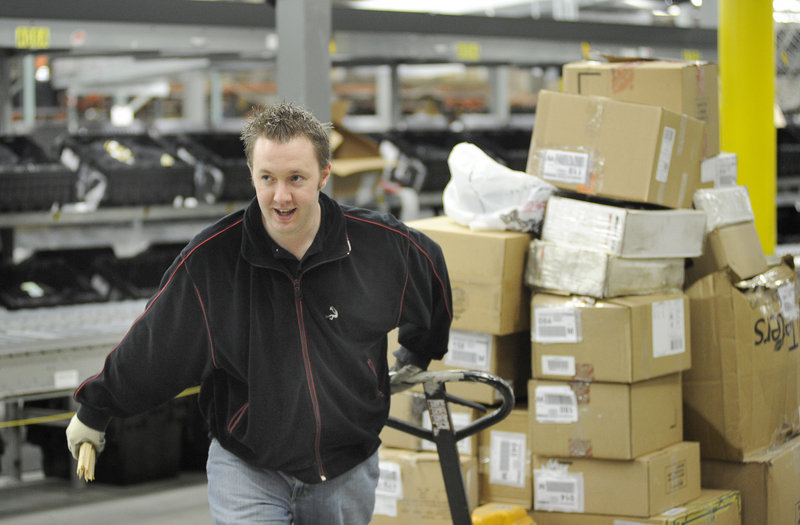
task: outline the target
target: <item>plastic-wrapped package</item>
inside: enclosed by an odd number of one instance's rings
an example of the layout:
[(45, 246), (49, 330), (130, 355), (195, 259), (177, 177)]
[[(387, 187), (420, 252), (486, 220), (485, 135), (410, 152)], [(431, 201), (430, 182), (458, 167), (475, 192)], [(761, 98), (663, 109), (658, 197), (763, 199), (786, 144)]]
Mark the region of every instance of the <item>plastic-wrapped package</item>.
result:
[(533, 175), (513, 170), (495, 161), (474, 144), (460, 142), (452, 149), (448, 162), (452, 178), (445, 188), (443, 196), (444, 213), (455, 221), (474, 230), (513, 231), (539, 233), (547, 200), (555, 190), (554, 186)]
[(747, 188), (741, 185), (737, 186), (697, 190), (694, 195), (693, 200), (694, 207), (705, 212), (707, 216), (706, 231), (710, 232), (717, 228), (741, 223), (754, 221), (754, 215)]

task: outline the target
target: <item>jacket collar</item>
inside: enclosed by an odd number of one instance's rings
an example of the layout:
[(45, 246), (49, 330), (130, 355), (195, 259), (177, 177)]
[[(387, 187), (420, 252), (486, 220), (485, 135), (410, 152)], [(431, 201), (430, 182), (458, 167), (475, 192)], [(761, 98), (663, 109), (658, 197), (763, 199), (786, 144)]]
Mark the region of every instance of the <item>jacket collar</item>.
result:
[[(312, 266), (322, 262), (340, 258), (349, 254), (350, 246), (347, 234), (345, 217), (342, 209), (339, 204), (324, 193), (320, 193), (319, 198), (321, 209), (321, 225), (313, 242), (312, 247), (304, 259), (304, 267)], [(244, 233), (242, 239), (241, 253), (243, 258), (252, 265), (280, 269), (284, 268), (283, 264), (278, 260), (285, 251), (276, 244), (268, 234), (264, 228), (261, 217), (261, 212), (257, 199), (253, 199), (244, 211), (243, 225)]]

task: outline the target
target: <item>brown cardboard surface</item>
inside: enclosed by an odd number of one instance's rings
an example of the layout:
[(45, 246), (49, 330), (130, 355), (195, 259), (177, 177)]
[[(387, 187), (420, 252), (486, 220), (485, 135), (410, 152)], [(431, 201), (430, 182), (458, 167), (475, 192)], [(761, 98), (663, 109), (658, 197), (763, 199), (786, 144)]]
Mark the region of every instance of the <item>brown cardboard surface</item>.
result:
[(580, 514), (573, 513), (547, 512), (534, 511), (530, 514), (536, 521), (537, 525), (700, 525), (741, 525), (741, 497), (740, 492), (729, 490), (702, 489), (700, 497), (687, 503), (668, 510), (659, 515), (647, 518), (618, 515)]
[[(629, 461), (619, 461), (584, 458), (556, 458), (534, 455), (534, 508), (538, 511), (563, 509), (570, 512), (641, 517), (654, 516), (674, 507), (684, 504), (700, 496), (700, 459), (698, 443), (680, 442)], [(559, 496), (556, 504), (554, 496)]]
[(535, 293), (531, 302), (532, 364), (532, 376), (537, 379), (578, 380), (631, 383), (685, 370), (691, 366), (691, 352), (689, 326), (689, 300), (683, 293), (617, 297), (612, 299), (595, 301), (582, 297)]
[[(516, 399), (525, 397), (527, 381), (530, 377), (530, 361), (529, 330), (501, 336), (483, 333), (458, 330), (451, 330), (448, 351), (443, 360), (430, 362), (428, 370), (466, 369), (486, 371), (508, 381), (514, 390)], [(472, 382), (453, 382), (445, 384), (448, 392), (459, 397), (487, 405), (493, 405), (502, 400), (495, 389), (488, 385)]]
[(533, 453), (539, 455), (563, 457), (588, 457), (608, 459), (632, 459), (680, 441), (683, 435), (681, 408), (681, 377), (676, 373), (631, 384), (574, 382), (533, 379), (529, 383), (529, 417)]
[(348, 129), (338, 122), (332, 134), (333, 155), (332, 166), (332, 183), (334, 196), (338, 198), (346, 198), (355, 196), (362, 184), (376, 185), (379, 177), (375, 175), (372, 180), (366, 178), (371, 172), (379, 175), (383, 168), (391, 164), (381, 157), (377, 143), (371, 139)]
[(719, 126), (717, 65), (709, 62), (652, 60), (642, 61), (628, 59), (624, 61), (613, 62), (586, 61), (570, 63), (563, 66), (563, 91), (569, 93), (604, 96), (620, 100), (661, 106), (676, 112), (690, 115), (706, 123), (703, 152), (705, 158), (719, 154)]
[(748, 457), (742, 462), (703, 459), (701, 468), (703, 484), (708, 487), (734, 489), (740, 491), (742, 496), (742, 524), (777, 525), (795, 524), (800, 523), (800, 437), (796, 437), (777, 449)]
[(693, 282), (702, 277), (711, 273), (729, 268), (737, 280), (747, 279), (764, 272), (769, 268), (754, 222), (751, 221), (717, 228), (707, 234), (702, 256), (693, 259), (686, 273), (687, 282)]
[(710, 187), (711, 183), (701, 183), (701, 147), (704, 122), (660, 107), (619, 101), (603, 97), (568, 94), (542, 90), (539, 95), (536, 117), (526, 171), (538, 176), (560, 188), (586, 194), (636, 202), (650, 203), (672, 208), (691, 208), (693, 192), (701, 187)]
[(745, 455), (774, 444), (780, 444), (791, 431), (800, 431), (798, 419), (800, 401), (800, 322), (797, 318), (797, 298), (796, 275), (788, 260), (738, 287), (726, 271), (715, 272), (695, 282), (686, 292), (690, 299), (692, 368), (684, 372), (684, 438), (700, 442), (703, 458), (741, 461)]
[(481, 504), (495, 502), (521, 506), (527, 509), (532, 508), (532, 460), (530, 443), (527, 406), (522, 405), (513, 409), (506, 418), (489, 428), (480, 432), (478, 436), (479, 446), (479, 470), (480, 488), (479, 495)]
[[(370, 523), (374, 525), (406, 525), (411, 523), (421, 525), (451, 525), (452, 522), (438, 454), (430, 452), (414, 452), (382, 447), (379, 451), (381, 466), (381, 475), (376, 492), (376, 501), (375, 512)], [(470, 511), (478, 505), (478, 483), (477, 460), (473, 457), (462, 457), (461, 462)]]
[(523, 282), (523, 276), (527, 251), (531, 236), (527, 233), (505, 231), (501, 232), (474, 232), (445, 216), (408, 221), (408, 225), (428, 235), (442, 247), (449, 273), (453, 295), (454, 316), (452, 328), (500, 335), (529, 330), (529, 293)]

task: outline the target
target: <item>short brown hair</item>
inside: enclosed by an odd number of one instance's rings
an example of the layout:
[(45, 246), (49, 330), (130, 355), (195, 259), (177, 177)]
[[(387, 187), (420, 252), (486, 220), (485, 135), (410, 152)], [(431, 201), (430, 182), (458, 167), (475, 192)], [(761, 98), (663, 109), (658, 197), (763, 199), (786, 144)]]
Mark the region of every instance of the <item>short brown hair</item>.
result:
[(330, 123), (323, 124), (306, 109), (289, 102), (285, 102), (268, 106), (260, 106), (255, 108), (253, 113), (244, 126), (240, 138), (243, 143), (248, 165), (252, 166), (252, 154), (257, 139), (261, 137), (281, 143), (286, 143), (299, 136), (305, 136), (311, 142), (316, 154), (320, 169), (325, 169), (331, 161), (331, 152), (328, 132), (333, 128)]

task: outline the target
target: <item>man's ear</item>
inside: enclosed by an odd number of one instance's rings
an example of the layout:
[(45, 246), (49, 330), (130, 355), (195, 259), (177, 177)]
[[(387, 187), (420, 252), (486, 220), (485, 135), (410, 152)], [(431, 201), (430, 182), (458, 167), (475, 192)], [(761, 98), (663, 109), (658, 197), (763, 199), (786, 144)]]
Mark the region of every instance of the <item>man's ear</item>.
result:
[(326, 186), (328, 181), (331, 174), (332, 165), (329, 163), (325, 169), (321, 170), (321, 177), (319, 185), (317, 190), (322, 190)]

